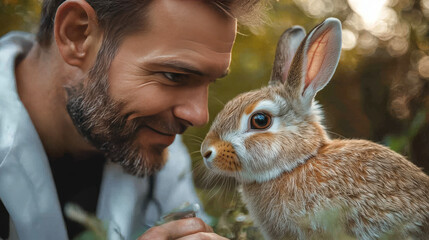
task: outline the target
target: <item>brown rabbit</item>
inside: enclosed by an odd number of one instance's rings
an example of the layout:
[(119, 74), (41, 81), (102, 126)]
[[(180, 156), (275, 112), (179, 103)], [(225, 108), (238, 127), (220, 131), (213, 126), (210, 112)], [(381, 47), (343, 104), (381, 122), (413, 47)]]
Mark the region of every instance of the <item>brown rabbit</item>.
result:
[(322, 115), (314, 97), (330, 80), (337, 66), (341, 50), (341, 24), (338, 19), (330, 18), (314, 28), (306, 37), (303, 27), (294, 27), (286, 30), (278, 44), (270, 84), (262, 89), (242, 94), (229, 102), (216, 118), (200, 149), (206, 166), (213, 171), (228, 176), (232, 176), (242, 183), (242, 197), (251, 215), (267, 239), (309, 239), (327, 231), (320, 214), (330, 209), (343, 209), (344, 214), (339, 220), (349, 234), (359, 239), (377, 239), (386, 234), (395, 232), (397, 239), (429, 239), (429, 177), (402, 156), (387, 148), (378, 144), (363, 140), (342, 140), (330, 139), (321, 124)]

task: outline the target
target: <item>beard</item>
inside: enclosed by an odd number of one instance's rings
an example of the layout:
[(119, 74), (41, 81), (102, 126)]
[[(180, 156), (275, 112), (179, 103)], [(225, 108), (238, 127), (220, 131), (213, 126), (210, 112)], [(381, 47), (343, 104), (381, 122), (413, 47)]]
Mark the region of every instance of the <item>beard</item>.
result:
[[(129, 120), (127, 119), (130, 114), (120, 114), (124, 104), (111, 98), (108, 93), (108, 80), (107, 71), (101, 71), (96, 63), (90, 72), (85, 86), (82, 84), (72, 87), (65, 87), (68, 95), (67, 104), (67, 110), (75, 126), (83, 137), (99, 150), (103, 152), (108, 160), (120, 163), (126, 172), (139, 177), (150, 175), (160, 170), (165, 164), (167, 160), (167, 146), (154, 144), (144, 146), (136, 140), (139, 129), (148, 126), (155, 126), (159, 129), (169, 133), (183, 133), (187, 127), (178, 121), (167, 122), (163, 117), (157, 115), (144, 117), (140, 117)], [(96, 74), (101, 72), (105, 72), (102, 74)]]

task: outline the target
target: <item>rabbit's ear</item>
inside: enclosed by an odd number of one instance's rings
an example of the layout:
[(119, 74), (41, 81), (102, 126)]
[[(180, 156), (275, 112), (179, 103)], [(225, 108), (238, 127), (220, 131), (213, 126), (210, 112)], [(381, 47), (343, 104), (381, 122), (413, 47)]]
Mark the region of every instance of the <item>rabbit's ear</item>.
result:
[(341, 22), (335, 18), (329, 18), (317, 26), (309, 33), (300, 46), (292, 63), (291, 69), (288, 75), (287, 82), (285, 86), (289, 94), (293, 94), (296, 98), (301, 99), (306, 106), (310, 106), (316, 93), (322, 89), (330, 80), (334, 73), (339, 61), (341, 50), (342, 41), (341, 34)]
[(285, 31), (281, 36), (278, 42), (276, 52), (275, 58), (270, 80), (268, 85), (274, 85), (278, 83), (283, 83), (286, 81), (289, 70), (294, 56), (299, 46), (306, 35), (305, 31), (302, 27), (298, 26), (293, 26)]

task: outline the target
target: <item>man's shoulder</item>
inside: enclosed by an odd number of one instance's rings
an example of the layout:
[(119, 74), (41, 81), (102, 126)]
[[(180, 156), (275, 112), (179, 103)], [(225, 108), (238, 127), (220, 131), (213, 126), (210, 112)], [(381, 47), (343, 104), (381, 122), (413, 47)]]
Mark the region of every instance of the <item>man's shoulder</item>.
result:
[(29, 33), (20, 31), (13, 31), (3, 35), (0, 39), (0, 50), (3, 50), (3, 48), (9, 48), (12, 46), (17, 46), (24, 49), (30, 49), (33, 44), (35, 40), (35, 38), (34, 34)]
[(14, 71), (16, 58), (30, 49), (33, 43), (34, 35), (22, 32), (11, 32), (0, 38), (0, 117), (0, 165), (7, 155), (13, 144), (18, 126), (26, 112), (21, 102), (16, 89), (15, 77), (15, 73)]

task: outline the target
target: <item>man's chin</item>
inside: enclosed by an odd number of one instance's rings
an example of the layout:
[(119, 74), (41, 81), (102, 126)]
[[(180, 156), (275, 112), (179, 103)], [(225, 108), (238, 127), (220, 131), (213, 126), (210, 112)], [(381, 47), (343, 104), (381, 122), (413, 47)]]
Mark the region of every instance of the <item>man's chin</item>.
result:
[(140, 151), (137, 155), (133, 156), (129, 156), (126, 158), (118, 161), (122, 166), (125, 171), (130, 174), (139, 177), (143, 177), (152, 175), (162, 169), (166, 163), (168, 158), (168, 150), (166, 146), (157, 146), (153, 147), (149, 150)]

